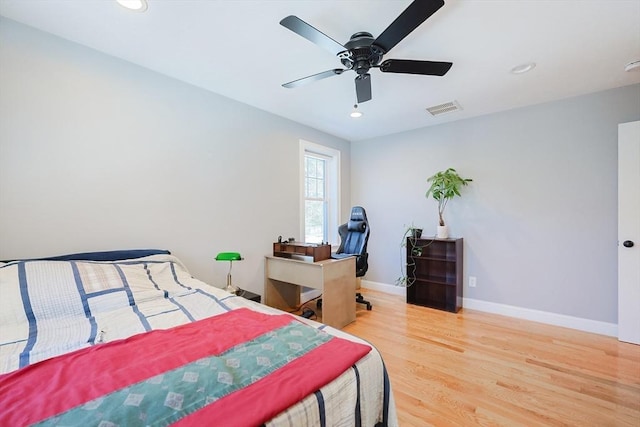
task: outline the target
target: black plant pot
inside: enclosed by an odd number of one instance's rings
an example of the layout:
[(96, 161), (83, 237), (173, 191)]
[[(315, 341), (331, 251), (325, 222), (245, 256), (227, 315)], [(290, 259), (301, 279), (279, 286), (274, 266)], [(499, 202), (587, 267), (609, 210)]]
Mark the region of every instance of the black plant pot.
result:
[(421, 238), (422, 232), (423, 231), (422, 229), (414, 228), (410, 231), (412, 231), (411, 237), (415, 239), (417, 239)]

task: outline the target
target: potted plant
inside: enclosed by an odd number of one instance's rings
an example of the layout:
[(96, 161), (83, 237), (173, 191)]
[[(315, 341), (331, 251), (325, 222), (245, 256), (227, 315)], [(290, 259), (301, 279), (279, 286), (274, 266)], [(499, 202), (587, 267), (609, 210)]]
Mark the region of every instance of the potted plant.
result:
[(449, 200), (456, 196), (461, 196), (460, 191), (461, 187), (466, 186), (472, 179), (460, 177), (454, 168), (449, 168), (444, 171), (438, 172), (426, 180), (431, 184), (425, 195), (427, 198), (431, 197), (438, 202), (439, 226), (438, 225), (437, 238), (448, 238), (448, 228), (445, 223), (443, 216), (444, 211)]

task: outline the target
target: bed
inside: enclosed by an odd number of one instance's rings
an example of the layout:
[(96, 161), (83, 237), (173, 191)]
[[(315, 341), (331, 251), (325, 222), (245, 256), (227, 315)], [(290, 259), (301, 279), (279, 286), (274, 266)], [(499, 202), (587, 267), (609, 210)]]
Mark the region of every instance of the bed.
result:
[(164, 250), (138, 250), (77, 254), (45, 259), (0, 262), (0, 426), (42, 425), (125, 426), (397, 426), (397, 417), (389, 381), (382, 359), (376, 349), (362, 340), (322, 324), (288, 314), (225, 292), (191, 276), (181, 260)]

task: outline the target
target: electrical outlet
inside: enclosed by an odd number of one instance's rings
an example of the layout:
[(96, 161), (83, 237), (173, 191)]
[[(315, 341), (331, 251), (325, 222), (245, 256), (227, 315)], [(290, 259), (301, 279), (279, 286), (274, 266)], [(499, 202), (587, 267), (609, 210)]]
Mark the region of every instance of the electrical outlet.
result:
[(476, 286), (476, 282), (477, 280), (475, 276), (469, 276), (469, 287), (471, 287), (475, 288)]

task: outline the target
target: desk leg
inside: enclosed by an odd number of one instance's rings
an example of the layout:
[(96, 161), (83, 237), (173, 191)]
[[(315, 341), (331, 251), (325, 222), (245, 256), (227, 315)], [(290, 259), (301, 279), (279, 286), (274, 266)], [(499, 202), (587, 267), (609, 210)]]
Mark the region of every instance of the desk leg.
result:
[(272, 279), (266, 278), (265, 283), (265, 304), (271, 307), (286, 311), (290, 311), (296, 309), (300, 304), (300, 287), (296, 285)]
[(356, 305), (355, 301), (356, 285), (356, 280), (354, 272), (355, 268), (353, 263), (346, 264), (345, 273), (338, 274), (337, 276), (325, 281), (323, 290), (322, 317), (322, 322), (328, 325), (339, 329), (356, 320)]

